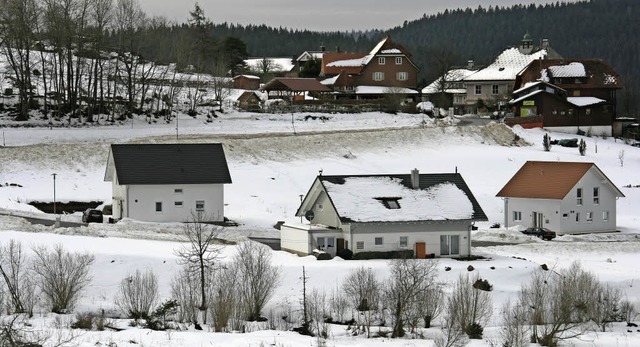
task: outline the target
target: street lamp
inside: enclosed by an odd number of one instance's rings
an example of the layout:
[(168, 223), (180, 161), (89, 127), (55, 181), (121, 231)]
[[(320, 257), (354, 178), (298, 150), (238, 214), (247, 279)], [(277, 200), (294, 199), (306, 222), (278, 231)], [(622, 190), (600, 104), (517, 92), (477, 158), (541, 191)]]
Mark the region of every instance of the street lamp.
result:
[(58, 174), (54, 173), (52, 174), (53, 178), (53, 211), (54, 215), (57, 214), (56, 211), (56, 175)]

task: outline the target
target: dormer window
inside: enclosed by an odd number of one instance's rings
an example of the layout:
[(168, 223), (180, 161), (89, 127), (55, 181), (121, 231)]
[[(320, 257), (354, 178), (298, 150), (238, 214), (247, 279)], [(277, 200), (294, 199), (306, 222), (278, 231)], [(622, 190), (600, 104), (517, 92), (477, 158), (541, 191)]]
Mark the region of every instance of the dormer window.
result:
[(400, 209), (401, 207), (399, 203), (400, 198), (396, 197), (387, 197), (383, 198), (376, 198), (376, 200), (378, 200), (388, 209)]

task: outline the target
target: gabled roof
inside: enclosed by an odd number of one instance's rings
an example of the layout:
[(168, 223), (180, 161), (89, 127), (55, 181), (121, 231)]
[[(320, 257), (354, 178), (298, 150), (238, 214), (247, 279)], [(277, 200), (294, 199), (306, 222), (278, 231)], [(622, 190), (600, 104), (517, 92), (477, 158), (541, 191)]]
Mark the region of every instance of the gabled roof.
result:
[(368, 65), (371, 60), (376, 56), (405, 56), (412, 65), (417, 68), (411, 59), (411, 55), (408, 50), (401, 45), (396, 43), (391, 40), (390, 36), (387, 36), (379, 41), (369, 53), (329, 53), (322, 55), (321, 73), (327, 76), (339, 74), (343, 70), (350, 74), (357, 74), (361, 73), (364, 67)]
[[(433, 94), (440, 93), (443, 89), (440, 83), (444, 83), (446, 88), (448, 83), (457, 82), (462, 80), (466, 77), (478, 71), (479, 70), (472, 70), (464, 68), (458, 68), (450, 70), (445, 74), (444, 81), (440, 78), (436, 79), (429, 85), (422, 89), (422, 93), (427, 94)], [(466, 89), (461, 89), (445, 88), (444, 92), (454, 94), (461, 94), (466, 93)]]
[[(619, 89), (621, 86), (620, 78), (617, 72), (609, 65), (603, 61), (598, 59), (547, 59), (533, 61), (519, 73), (516, 79), (516, 88), (526, 83), (538, 80), (554, 83), (564, 88), (572, 87), (581, 89), (596, 88), (606, 88)], [(573, 78), (581, 80), (579, 84), (573, 83), (558, 84), (553, 81), (554, 78), (562, 78), (564, 81), (571, 82)]]
[(313, 78), (283, 78), (279, 77), (273, 79), (264, 85), (261, 89), (266, 91), (273, 90), (281, 90), (299, 92), (309, 91), (314, 92), (329, 92), (332, 90)]
[[(487, 217), (468, 187), (460, 174), (419, 174), (419, 188), (414, 190), (411, 186), (411, 174), (318, 176), (315, 181), (323, 187), (342, 222), (402, 222), (468, 220), (487, 220)], [(392, 209), (387, 206), (389, 200), (396, 200), (401, 208)], [(303, 207), (306, 202), (306, 198), (296, 215), (304, 214)]]
[(250, 91), (246, 91), (241, 94), (240, 95), (236, 100), (241, 102), (243, 101), (247, 101), (253, 97), (260, 99), (260, 97), (254, 92)]
[(606, 176), (594, 163), (586, 162), (565, 162), (527, 161), (511, 179), (495, 196), (502, 197), (546, 199), (563, 200), (567, 195), (590, 169), (595, 169), (609, 184), (619, 197), (625, 196)]
[(518, 48), (512, 47), (505, 50), (498, 55), (490, 65), (464, 78), (465, 81), (487, 81), (510, 80), (515, 80), (517, 74), (526, 67), (533, 61), (544, 58), (547, 54), (547, 50), (540, 50), (530, 54), (521, 53)]
[(204, 144), (112, 144), (110, 151), (105, 178), (105, 181), (113, 181), (116, 174), (119, 185), (189, 184), (220, 184), (231, 183), (231, 179), (222, 145), (218, 143), (206, 143)]

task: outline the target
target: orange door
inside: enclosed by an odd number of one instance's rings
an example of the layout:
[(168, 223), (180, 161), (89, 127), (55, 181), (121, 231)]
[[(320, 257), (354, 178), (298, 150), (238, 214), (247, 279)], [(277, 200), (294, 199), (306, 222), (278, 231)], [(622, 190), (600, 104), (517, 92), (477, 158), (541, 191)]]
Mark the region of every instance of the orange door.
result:
[(426, 256), (426, 244), (423, 242), (419, 242), (415, 244), (416, 251), (416, 258), (420, 259), (424, 259)]

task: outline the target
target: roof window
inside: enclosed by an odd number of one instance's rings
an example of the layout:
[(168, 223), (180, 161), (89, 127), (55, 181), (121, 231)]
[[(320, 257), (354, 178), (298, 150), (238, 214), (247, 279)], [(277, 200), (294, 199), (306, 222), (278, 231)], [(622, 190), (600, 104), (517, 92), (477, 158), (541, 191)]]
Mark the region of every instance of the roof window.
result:
[(398, 201), (402, 198), (396, 197), (384, 197), (382, 198), (374, 198), (379, 201), (388, 209), (400, 209), (401, 207)]

